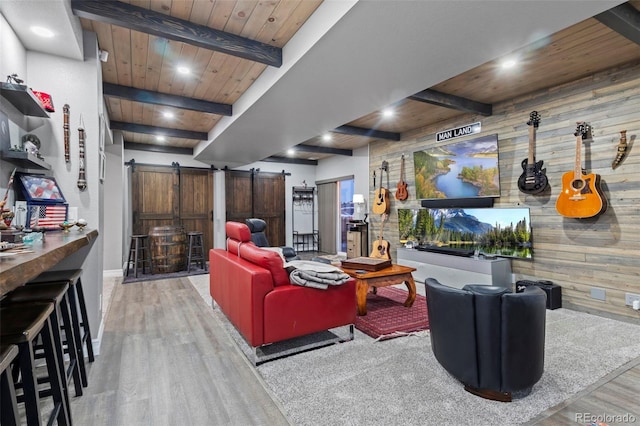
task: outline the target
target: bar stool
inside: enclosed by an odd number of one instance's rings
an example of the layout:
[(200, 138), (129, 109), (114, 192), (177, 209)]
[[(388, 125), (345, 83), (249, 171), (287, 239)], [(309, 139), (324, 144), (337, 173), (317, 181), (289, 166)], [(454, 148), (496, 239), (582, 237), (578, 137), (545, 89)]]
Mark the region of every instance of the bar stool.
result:
[(3, 343), (0, 347), (0, 397), (1, 401), (0, 412), (0, 425), (19, 425), (19, 414), (17, 404), (16, 393), (14, 383), (11, 374), (11, 365), (17, 358), (20, 349), (15, 345), (6, 345)]
[(188, 232), (188, 249), (187, 268), (187, 272), (189, 272), (191, 267), (191, 263), (195, 261), (198, 266), (207, 272), (207, 267), (204, 255), (203, 240), (203, 233), (198, 231), (199, 232)]
[[(63, 374), (64, 389), (69, 401), (69, 383), (73, 379), (75, 390), (75, 397), (82, 396), (82, 384), (79, 370), (78, 353), (75, 344), (76, 340), (73, 333), (73, 322), (68, 301), (69, 287), (68, 281), (59, 283), (39, 284), (20, 287), (12, 291), (0, 302), (0, 306), (22, 303), (41, 302), (49, 302), (54, 304), (55, 308), (52, 314), (52, 330), (54, 339), (60, 343), (57, 355), (60, 369)], [(69, 355), (69, 365), (65, 368), (64, 353), (64, 341), (60, 333), (60, 321), (64, 332)], [(72, 411), (69, 405), (68, 411)]]
[(145, 274), (145, 266), (148, 266), (151, 271), (151, 260), (147, 243), (148, 235), (132, 235), (131, 237), (129, 254), (127, 264), (126, 272), (125, 276), (129, 276), (130, 265), (133, 262), (134, 277), (138, 278), (138, 268), (140, 264), (142, 267), (142, 273)]
[(52, 424), (54, 419), (58, 419), (56, 424), (66, 426), (71, 424), (71, 415), (67, 408), (69, 404), (63, 388), (63, 383), (55, 348), (56, 343), (53, 336), (51, 315), (55, 309), (52, 303), (35, 302), (27, 304), (19, 303), (0, 306), (0, 337), (4, 345), (12, 344), (18, 346), (19, 352), (17, 361), (22, 379), (23, 394), (17, 401), (24, 402), (27, 425), (41, 425), (41, 409), (34, 356), (37, 339), (41, 335), (53, 402), (53, 409), (46, 424)]
[(93, 350), (91, 334), (84, 294), (81, 277), (82, 273), (82, 269), (76, 269), (72, 270), (50, 271), (42, 273), (39, 276), (27, 283), (27, 285), (67, 282), (69, 286), (68, 294), (72, 320), (73, 335), (75, 339), (75, 347), (78, 354), (77, 358), (83, 387), (88, 385), (84, 353), (85, 343), (89, 362), (94, 362), (95, 359)]

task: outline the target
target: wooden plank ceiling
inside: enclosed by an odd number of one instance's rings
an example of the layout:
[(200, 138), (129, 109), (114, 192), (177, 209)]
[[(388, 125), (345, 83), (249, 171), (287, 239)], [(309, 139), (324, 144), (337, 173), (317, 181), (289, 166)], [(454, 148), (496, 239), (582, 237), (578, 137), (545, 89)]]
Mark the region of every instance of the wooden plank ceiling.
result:
[[(100, 49), (109, 52), (108, 61), (102, 64), (106, 103), (113, 128), (121, 128), (126, 143), (139, 147), (149, 145), (156, 149), (175, 147), (189, 150), (199, 143), (224, 115), (231, 115), (234, 102), (242, 95), (268, 66), (279, 66), (273, 56), (286, 44), (320, 4), (321, 0), (232, 1), (228, 0), (127, 0), (119, 2), (98, 2), (112, 6), (93, 9), (82, 5), (96, 3), (73, 0), (72, 7), (81, 20), (83, 28), (97, 33)], [(521, 95), (569, 82), (603, 70), (640, 59), (640, 0), (632, 0), (598, 16), (586, 20), (508, 55), (519, 59), (519, 66), (509, 70), (500, 67), (501, 58), (481, 65), (391, 105), (395, 112), (392, 118), (384, 118), (382, 111), (374, 111), (335, 129), (328, 129), (329, 142), (322, 135), (300, 143), (294, 154), (278, 153), (266, 160), (315, 164), (317, 160), (333, 155), (350, 155), (351, 151), (378, 139), (399, 140), (403, 133), (466, 114), (473, 118), (491, 114), (491, 105)], [(198, 39), (222, 41), (222, 45), (205, 46), (188, 39), (190, 33), (202, 35)], [(176, 68), (183, 65), (191, 67), (190, 75), (181, 75)], [(137, 14), (144, 17), (144, 27), (129, 16)], [(161, 142), (156, 140), (156, 134), (173, 134)], [(167, 27), (178, 28), (172, 35), (163, 33)], [(173, 118), (164, 117), (167, 112), (173, 114)]]

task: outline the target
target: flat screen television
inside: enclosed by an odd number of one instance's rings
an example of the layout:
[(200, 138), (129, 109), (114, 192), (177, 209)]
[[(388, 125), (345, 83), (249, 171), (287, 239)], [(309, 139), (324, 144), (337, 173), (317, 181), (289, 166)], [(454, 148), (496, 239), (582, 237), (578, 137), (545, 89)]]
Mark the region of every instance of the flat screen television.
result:
[(531, 259), (533, 254), (532, 237), (529, 208), (465, 208), (431, 209), (420, 208), (418, 209), (398, 209), (398, 221), (400, 241), (402, 243), (412, 240), (422, 248), (441, 248), (477, 250), (480, 254), (525, 259)]
[(494, 198), (500, 196), (500, 187), (498, 153), (498, 134), (493, 134), (468, 140), (453, 142), (413, 153), (415, 178), (416, 199), (443, 199)]

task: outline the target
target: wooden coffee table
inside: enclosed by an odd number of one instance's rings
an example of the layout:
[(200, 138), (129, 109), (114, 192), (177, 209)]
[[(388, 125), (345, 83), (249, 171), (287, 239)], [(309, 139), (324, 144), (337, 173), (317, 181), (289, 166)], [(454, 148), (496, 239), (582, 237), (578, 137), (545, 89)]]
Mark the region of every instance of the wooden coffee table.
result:
[(374, 288), (395, 285), (404, 282), (408, 290), (408, 296), (404, 304), (405, 307), (411, 307), (415, 300), (416, 296), (416, 288), (414, 280), (411, 273), (417, 269), (395, 264), (390, 267), (382, 269), (378, 271), (366, 271), (342, 268), (345, 273), (356, 279), (357, 315), (362, 316), (367, 314), (366, 301), (367, 294), (370, 287)]

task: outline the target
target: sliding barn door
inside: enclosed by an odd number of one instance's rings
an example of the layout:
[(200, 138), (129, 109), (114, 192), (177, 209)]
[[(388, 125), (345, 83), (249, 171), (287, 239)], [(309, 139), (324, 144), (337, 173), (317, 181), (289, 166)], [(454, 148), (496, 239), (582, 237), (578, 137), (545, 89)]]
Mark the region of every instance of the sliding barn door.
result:
[(135, 166), (132, 173), (132, 206), (133, 234), (147, 235), (152, 228), (160, 226), (179, 226), (179, 176), (178, 169), (173, 167)]
[(180, 221), (186, 232), (195, 231), (203, 232), (203, 243), (206, 254), (213, 245), (213, 174), (211, 170), (189, 169), (180, 169), (180, 194), (179, 211)]
[(154, 227), (163, 226), (182, 226), (186, 232), (195, 231), (203, 231), (203, 243), (206, 251), (212, 248), (213, 226), (213, 176), (211, 170), (201, 169), (191, 169), (175, 167), (149, 166), (136, 165), (132, 172), (132, 202), (133, 234), (147, 235)]
[(267, 223), (266, 236), (271, 246), (284, 246), (286, 241), (285, 226), (285, 176), (281, 173), (271, 173), (251, 171), (227, 171), (225, 175), (226, 220), (244, 223), (247, 218), (261, 218)]

